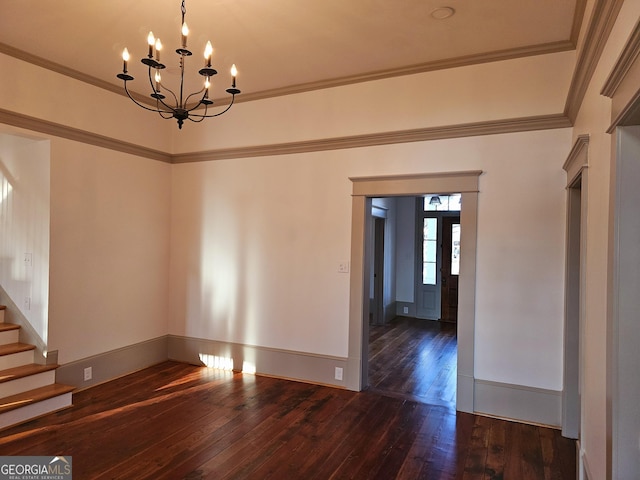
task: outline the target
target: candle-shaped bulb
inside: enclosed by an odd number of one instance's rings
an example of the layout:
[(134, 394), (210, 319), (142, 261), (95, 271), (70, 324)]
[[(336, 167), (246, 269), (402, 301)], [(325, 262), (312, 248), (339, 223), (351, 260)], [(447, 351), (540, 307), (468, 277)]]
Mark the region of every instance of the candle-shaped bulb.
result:
[(162, 49), (162, 44), (159, 38), (158, 38), (155, 43), (156, 59), (157, 62), (160, 62), (160, 52)]
[(187, 44), (187, 38), (189, 31), (189, 30), (187, 25), (185, 21), (182, 25), (181, 31), (182, 37), (182, 47), (185, 48), (186, 48)]
[(208, 90), (211, 84), (210, 85), (210, 81), (209, 77), (206, 77), (205, 82), (204, 84), (206, 89)]
[(206, 67), (211, 67), (211, 59), (213, 51), (213, 49), (212, 45), (210, 41), (208, 41), (205, 48), (204, 52), (204, 56), (206, 63)]
[(130, 55), (127, 48), (125, 47), (123, 50), (122, 54), (123, 64), (123, 72), (126, 73), (127, 73), (127, 62), (129, 61), (130, 57)]
[(159, 71), (156, 71), (155, 74), (155, 79), (156, 85), (155, 89), (157, 93), (158, 92), (160, 91), (161, 78), (161, 75)]
[(232, 82), (232, 88), (235, 88), (236, 86), (237, 69), (234, 63), (231, 68)]
[(150, 31), (147, 39), (149, 47), (149, 50), (148, 57), (151, 58), (153, 57), (153, 48), (155, 44), (155, 38), (152, 32)]

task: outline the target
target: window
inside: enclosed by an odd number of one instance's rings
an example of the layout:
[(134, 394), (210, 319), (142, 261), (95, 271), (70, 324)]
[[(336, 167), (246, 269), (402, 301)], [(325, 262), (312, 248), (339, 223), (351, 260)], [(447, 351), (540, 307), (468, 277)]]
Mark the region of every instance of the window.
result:
[(461, 211), (461, 194), (444, 195), (428, 195), (424, 197), (424, 211)]
[(438, 218), (423, 218), (423, 260), (422, 279), (423, 285), (436, 285), (436, 272), (437, 250), (437, 226)]
[(460, 261), (460, 224), (452, 224), (452, 232), (451, 239), (452, 243), (451, 248), (451, 275), (459, 275)]

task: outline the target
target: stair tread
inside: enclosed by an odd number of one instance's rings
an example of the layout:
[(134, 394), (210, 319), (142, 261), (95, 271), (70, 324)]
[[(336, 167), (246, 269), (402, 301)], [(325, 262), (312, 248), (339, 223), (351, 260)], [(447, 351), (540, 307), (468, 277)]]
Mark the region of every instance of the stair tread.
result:
[(8, 331), (12, 330), (16, 330), (21, 328), (20, 325), (9, 323), (0, 323), (0, 332)]
[(57, 364), (43, 365), (33, 363), (35, 364), (30, 364), (3, 370), (0, 370), (0, 384), (6, 382), (16, 379), (26, 377), (40, 373), (55, 370), (58, 366)]
[(2, 398), (0, 398), (0, 414), (45, 400), (74, 391), (76, 387), (56, 383), (17, 394)]
[(34, 350), (36, 346), (17, 342), (19, 343), (13, 343), (2, 345), (0, 345), (0, 356), (14, 354), (12, 353), (17, 353), (25, 351)]

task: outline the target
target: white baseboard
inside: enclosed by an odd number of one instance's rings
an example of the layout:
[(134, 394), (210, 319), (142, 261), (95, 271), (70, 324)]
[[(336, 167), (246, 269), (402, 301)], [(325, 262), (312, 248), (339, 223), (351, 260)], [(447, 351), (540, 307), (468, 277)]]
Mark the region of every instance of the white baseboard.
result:
[(557, 391), (475, 379), (474, 393), (474, 409), (476, 413), (511, 419), (522, 422), (550, 426), (556, 428), (561, 428), (562, 400), (562, 391)]
[[(199, 365), (214, 363), (235, 370), (312, 383), (342, 387), (346, 387), (347, 369), (347, 358), (320, 355), (262, 347), (238, 344), (188, 337), (168, 335), (168, 359)], [(336, 368), (341, 369), (342, 380), (336, 378)]]

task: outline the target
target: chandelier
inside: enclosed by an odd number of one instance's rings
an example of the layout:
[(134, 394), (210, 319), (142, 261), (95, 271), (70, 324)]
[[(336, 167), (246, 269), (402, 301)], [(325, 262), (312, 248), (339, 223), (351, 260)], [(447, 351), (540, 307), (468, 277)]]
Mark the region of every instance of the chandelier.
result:
[[(202, 89), (188, 95), (184, 95), (184, 80), (185, 58), (191, 56), (192, 52), (187, 49), (187, 38), (189, 30), (185, 21), (186, 8), (184, 0), (182, 0), (181, 46), (176, 51), (179, 57), (180, 79), (179, 90), (177, 94), (162, 83), (161, 70), (166, 68), (164, 64), (160, 63), (160, 53), (162, 49), (162, 44), (159, 38), (155, 38), (151, 31), (148, 36), (148, 56), (141, 59), (142, 63), (148, 67), (148, 76), (152, 92), (150, 96), (155, 100), (155, 107), (150, 107), (141, 103), (134, 98), (128, 88), (127, 82), (135, 79), (129, 74), (127, 69), (130, 56), (128, 51), (125, 47), (122, 54), (123, 64), (123, 72), (116, 76), (123, 81), (125, 92), (134, 103), (147, 110), (158, 113), (162, 118), (167, 119), (176, 118), (180, 130), (185, 120), (200, 122), (206, 118), (219, 116), (227, 112), (233, 104), (236, 96), (242, 92), (236, 88), (237, 70), (234, 63), (231, 68), (231, 87), (225, 90), (231, 97), (230, 104), (222, 111), (215, 113), (208, 113), (208, 107), (214, 103), (209, 97), (209, 89), (211, 85), (211, 78), (218, 73), (211, 65), (211, 58), (214, 50), (209, 40), (204, 51), (205, 65), (198, 73), (205, 78)], [(164, 93), (170, 94), (169, 100)]]

